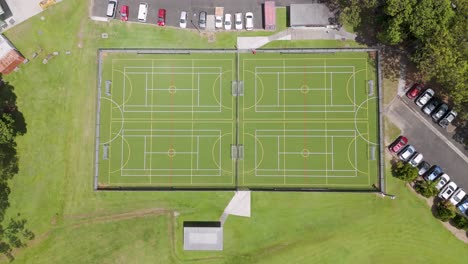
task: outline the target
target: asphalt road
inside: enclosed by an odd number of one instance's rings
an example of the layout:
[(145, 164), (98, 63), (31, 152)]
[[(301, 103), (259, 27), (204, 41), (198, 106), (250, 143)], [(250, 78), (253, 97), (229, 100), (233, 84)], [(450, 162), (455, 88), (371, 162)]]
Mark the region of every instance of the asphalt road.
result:
[[(205, 11), (208, 15), (213, 14), (216, 6), (224, 7), (224, 14), (229, 13), (234, 17), (234, 13), (241, 12), (244, 16), (246, 12), (253, 12), (254, 16), (254, 29), (263, 29), (263, 24), (262, 5), (265, 0), (227, 0), (225, 1), (217, 0), (143, 0), (139, 1), (123, 0), (119, 0), (117, 10), (120, 10), (120, 5), (128, 5), (130, 10), (129, 15), (129, 21), (137, 22), (138, 6), (139, 2), (147, 2), (149, 9), (147, 17), (147, 23), (156, 24), (158, 8), (166, 9), (166, 26), (179, 27), (179, 20), (181, 11), (188, 11), (188, 19), (187, 28), (195, 28), (193, 24), (198, 25), (198, 15), (201, 11)], [(102, 17), (106, 17), (106, 13), (108, 0), (94, 0), (94, 4), (92, 12), (93, 16)], [(275, 1), (277, 6), (287, 6), (293, 3), (310, 3), (310, 0), (282, 0)], [(117, 12), (116, 19), (120, 19), (120, 16)]]
[(424, 155), (424, 160), (433, 165), (439, 165), (450, 177), (454, 181), (463, 189), (468, 190), (468, 158), (465, 151), (456, 146), (446, 134), (445, 130), (440, 129), (432, 124), (432, 121), (423, 114), (418, 107), (413, 108), (409, 100), (405, 102), (406, 98), (397, 98), (390, 106), (386, 114), (394, 123), (402, 129), (402, 133), (408, 138), (410, 144), (414, 146), (416, 150)]

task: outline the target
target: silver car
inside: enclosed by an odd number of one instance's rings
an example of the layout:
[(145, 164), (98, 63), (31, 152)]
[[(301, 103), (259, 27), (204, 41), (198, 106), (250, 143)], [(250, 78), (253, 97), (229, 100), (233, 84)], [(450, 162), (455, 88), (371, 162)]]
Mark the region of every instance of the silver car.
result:
[(422, 107), (434, 96), (435, 92), (431, 89), (427, 89), (417, 98), (416, 103), (419, 107)]
[(400, 153), (399, 151), (398, 157), (403, 161), (408, 161), (413, 154), (414, 154), (416, 150), (415, 149), (412, 145), (407, 145)]

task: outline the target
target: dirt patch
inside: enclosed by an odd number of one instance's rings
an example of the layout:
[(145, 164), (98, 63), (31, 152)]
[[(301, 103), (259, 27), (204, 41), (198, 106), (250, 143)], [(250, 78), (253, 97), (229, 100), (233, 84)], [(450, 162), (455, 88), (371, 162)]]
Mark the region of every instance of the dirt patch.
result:
[(152, 215), (153, 216), (166, 214), (173, 211), (163, 208), (152, 208), (146, 209), (130, 212), (117, 214), (108, 215), (86, 218), (80, 222), (76, 223), (71, 226), (72, 228), (76, 228), (80, 227), (84, 225), (97, 223), (110, 222), (125, 220), (144, 217)]

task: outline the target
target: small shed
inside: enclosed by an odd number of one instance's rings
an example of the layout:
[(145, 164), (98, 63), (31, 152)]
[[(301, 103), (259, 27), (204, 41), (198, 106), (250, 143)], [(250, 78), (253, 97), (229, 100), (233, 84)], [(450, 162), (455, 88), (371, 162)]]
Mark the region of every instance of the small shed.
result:
[(312, 4), (291, 4), (290, 9), (290, 27), (323, 27), (328, 28), (336, 26), (332, 21), (334, 21), (334, 15), (325, 4), (319, 4), (316, 3)]
[(201, 251), (219, 251), (223, 250), (223, 229), (220, 221), (184, 221), (184, 237), (183, 241), (184, 245), (184, 250)]
[(276, 29), (276, 11), (275, 2), (273, 1), (265, 1), (264, 6), (264, 22), (265, 30), (275, 31)]

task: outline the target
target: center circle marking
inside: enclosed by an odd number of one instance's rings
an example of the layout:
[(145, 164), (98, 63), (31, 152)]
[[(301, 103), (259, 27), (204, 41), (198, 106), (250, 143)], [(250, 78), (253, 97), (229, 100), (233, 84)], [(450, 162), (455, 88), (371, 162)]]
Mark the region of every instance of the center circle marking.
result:
[(170, 148), (167, 153), (169, 154), (167, 155), (171, 158), (173, 158), (176, 154), (176, 153), (175, 149), (171, 148)]
[(175, 94), (176, 92), (176, 86), (172, 85), (168, 87), (170, 88), (168, 89), (170, 94)]

